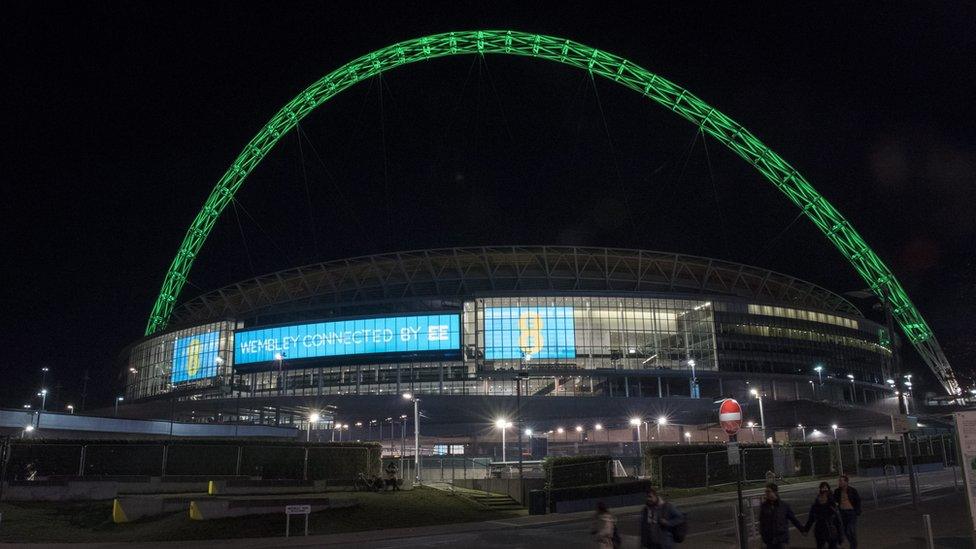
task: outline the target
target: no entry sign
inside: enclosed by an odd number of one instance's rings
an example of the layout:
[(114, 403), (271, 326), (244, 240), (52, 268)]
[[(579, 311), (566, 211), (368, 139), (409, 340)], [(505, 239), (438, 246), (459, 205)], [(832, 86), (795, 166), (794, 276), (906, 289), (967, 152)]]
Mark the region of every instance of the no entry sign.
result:
[(735, 435), (740, 429), (742, 421), (742, 413), (740, 405), (736, 400), (730, 398), (722, 401), (719, 410), (719, 420), (722, 427), (728, 435)]

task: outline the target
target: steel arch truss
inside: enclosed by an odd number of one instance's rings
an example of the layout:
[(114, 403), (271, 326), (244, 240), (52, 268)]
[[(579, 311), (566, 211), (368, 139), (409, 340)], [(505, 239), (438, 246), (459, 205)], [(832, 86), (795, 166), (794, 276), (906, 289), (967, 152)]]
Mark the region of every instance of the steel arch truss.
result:
[(894, 316), (904, 333), (950, 394), (959, 394), (959, 388), (950, 366), (931, 329), (912, 303), (896, 277), (839, 211), (815, 190), (811, 184), (788, 163), (739, 124), (679, 86), (621, 57), (563, 38), (513, 31), (485, 30), (445, 33), (409, 40), (380, 49), (347, 63), (314, 83), (285, 105), (248, 144), (217, 183), (188, 230), (168, 271), (148, 322), (146, 334), (151, 334), (166, 326), (193, 262), (219, 216), (248, 176), (279, 140), (313, 110), (332, 97), (359, 82), (396, 67), (439, 57), (474, 54), (503, 54), (539, 58), (583, 69), (636, 91), (691, 122), (746, 160), (771, 182), (812, 221), (849, 261), (876, 295), (891, 302)]

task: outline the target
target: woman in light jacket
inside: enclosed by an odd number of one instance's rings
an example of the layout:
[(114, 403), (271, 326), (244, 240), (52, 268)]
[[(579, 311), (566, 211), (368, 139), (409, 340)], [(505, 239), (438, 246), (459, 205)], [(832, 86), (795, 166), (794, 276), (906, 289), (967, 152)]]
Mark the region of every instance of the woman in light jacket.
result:
[(607, 506), (602, 502), (598, 502), (596, 512), (591, 530), (596, 546), (600, 549), (613, 549), (619, 546), (619, 537), (616, 533), (616, 519), (608, 510)]

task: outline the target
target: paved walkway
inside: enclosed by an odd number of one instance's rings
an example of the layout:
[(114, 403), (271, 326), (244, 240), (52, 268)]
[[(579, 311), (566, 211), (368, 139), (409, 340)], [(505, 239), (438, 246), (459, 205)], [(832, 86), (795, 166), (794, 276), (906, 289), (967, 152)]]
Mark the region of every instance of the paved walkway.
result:
[[(250, 549), (277, 547), (317, 547), (354, 546), (358, 548), (405, 549), (416, 547), (557, 547), (561, 549), (593, 547), (588, 535), (592, 512), (517, 517), (505, 520), (300, 537), (129, 544), (134, 546), (159, 549), (207, 547)], [(922, 476), (923, 503), (918, 511), (911, 509), (909, 500), (902, 487), (901, 493), (874, 506), (865, 480), (855, 479), (866, 501), (860, 527), (861, 547), (901, 549), (924, 547), (921, 514), (931, 514), (937, 548), (954, 549), (973, 548), (969, 533), (970, 522), (963, 494), (954, 490), (951, 474), (933, 474)], [(733, 493), (711, 494), (679, 499), (674, 502), (693, 519), (691, 533), (684, 546), (698, 548), (735, 548), (731, 506), (737, 495)], [(809, 482), (781, 487), (781, 496), (792, 504), (802, 521), (818, 482)], [(625, 547), (638, 547), (637, 516), (642, 506), (613, 509), (618, 519)], [(815, 547), (814, 538), (803, 536), (793, 530), (793, 548)], [(120, 545), (104, 543), (100, 544), (71, 544), (71, 549), (95, 549)], [(745, 495), (758, 495), (761, 490), (748, 490)]]

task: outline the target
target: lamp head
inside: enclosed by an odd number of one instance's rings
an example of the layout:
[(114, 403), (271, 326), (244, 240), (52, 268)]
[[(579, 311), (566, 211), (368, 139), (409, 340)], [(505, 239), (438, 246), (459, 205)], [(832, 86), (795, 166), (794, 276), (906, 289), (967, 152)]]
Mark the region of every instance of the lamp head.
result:
[(631, 425), (636, 427), (640, 425), (641, 421), (641, 419), (637, 417), (634, 417), (629, 420), (630, 425)]

